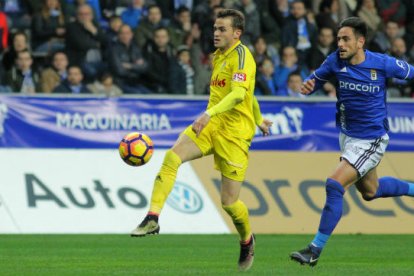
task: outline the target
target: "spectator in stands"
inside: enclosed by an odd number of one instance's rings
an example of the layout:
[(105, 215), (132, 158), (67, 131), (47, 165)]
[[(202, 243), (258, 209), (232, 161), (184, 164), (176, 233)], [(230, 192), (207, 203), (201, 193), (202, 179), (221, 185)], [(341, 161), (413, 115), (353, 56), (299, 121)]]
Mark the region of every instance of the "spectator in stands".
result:
[(39, 79), (38, 75), (32, 67), (33, 63), (33, 59), (29, 50), (25, 49), (17, 53), (16, 66), (11, 69), (6, 75), (5, 84), (9, 86), (13, 92), (18, 92), (28, 94), (33, 94), (40, 91)]
[(169, 35), (168, 30), (164, 27), (160, 27), (154, 31), (154, 40), (149, 43), (146, 48), (144, 52), (149, 64), (149, 68), (145, 76), (146, 86), (149, 87), (152, 92), (157, 93), (161, 93), (165, 94), (174, 91), (168, 91), (169, 86), (168, 85), (170, 71), (169, 73), (170, 64), (174, 58), (174, 52), (172, 47), (169, 42)]
[(258, 64), (258, 71), (256, 77), (256, 85), (254, 93), (256, 95), (260, 95), (273, 96), (277, 95), (277, 91), (276, 84), (274, 78), (274, 65), (272, 61), (269, 57), (265, 56)]
[(287, 87), (279, 89), (277, 92), (278, 97), (279, 96), (285, 96), (297, 98), (305, 98), (306, 96), (301, 93), (301, 87), (304, 79), (302, 78), (301, 73), (297, 71), (293, 71), (288, 75), (287, 86)]
[(190, 35), (192, 26), (191, 21), (191, 14), (189, 9), (185, 6), (182, 6), (176, 10), (176, 14), (170, 25), (169, 31), (170, 33), (170, 41), (172, 45), (176, 48), (181, 45), (185, 43), (186, 38)]
[(199, 28), (197, 23), (193, 23), (192, 26), (190, 35), (186, 38), (186, 44), (190, 49), (190, 57), (195, 72), (194, 79), (194, 90), (195, 94), (209, 94), (209, 87), (211, 78), (212, 70), (212, 55), (205, 55), (202, 50), (200, 42), (201, 32)]
[(278, 90), (286, 88), (287, 84), (287, 80), (290, 73), (294, 71), (298, 71), (301, 75), (304, 80), (309, 74), (309, 71), (306, 66), (298, 64), (298, 59), (295, 47), (289, 46), (282, 48), (282, 55), (281, 64), (277, 67), (275, 69), (274, 77), (276, 85)]
[(66, 80), (68, 73), (67, 74), (68, 60), (67, 55), (61, 51), (56, 51), (52, 56), (52, 62), (50, 67), (45, 69), (41, 73), (40, 83), (41, 85), (41, 92), (47, 93), (51, 93), (55, 87), (57, 87), (62, 81)]
[(260, 16), (259, 12), (254, 0), (241, 0), (232, 7), (233, 8), (240, 11), (244, 14), (245, 18), (248, 18), (248, 22), (245, 26), (245, 29), (241, 38), (242, 43), (248, 46), (251, 46), (256, 38), (261, 35)]
[(170, 64), (169, 75), (169, 87), (168, 91), (173, 94), (179, 94), (194, 95), (194, 77), (195, 73), (190, 58), (190, 49), (186, 45), (182, 45), (178, 47), (177, 52), (176, 59), (173, 59)]
[(367, 43), (370, 43), (374, 36), (376, 32), (382, 29), (383, 23), (382, 25), (382, 20), (379, 15), (377, 10), (376, 5), (374, 0), (362, 0), (358, 2), (360, 3), (357, 7), (356, 12), (357, 16), (361, 18), (367, 25), (368, 29), (367, 39)]
[(338, 17), (339, 5), (338, 0), (322, 0), (319, 6), (319, 12), (315, 17), (316, 23), (318, 28), (326, 27), (330, 28), (334, 30), (337, 28), (339, 19)]
[[(174, 0), (169, 2), (174, 2), (173, 5), (174, 11), (177, 12), (181, 7), (185, 7), (190, 11), (192, 11), (194, 6), (197, 2), (201, 2), (202, 1), (192, 0)], [(160, 0), (156, 0), (156, 2), (165, 2), (167, 1)]]
[(80, 67), (75, 65), (72, 65), (68, 67), (68, 75), (67, 79), (63, 80), (58, 86), (53, 89), (53, 93), (65, 93), (78, 94), (91, 93), (91, 92), (83, 83), (83, 75), (82, 71)]
[(331, 53), (337, 48), (333, 43), (335, 39), (333, 29), (327, 27), (323, 27), (318, 30), (318, 40), (316, 44), (312, 46), (307, 64), (310, 70), (313, 71), (319, 67), (330, 53)]
[(14, 68), (16, 57), (17, 57), (17, 53), (27, 49), (31, 50), (30, 49), (30, 47), (26, 33), (21, 31), (18, 31), (13, 35), (12, 44), (4, 54), (3, 57), (2, 61), (5, 71), (11, 70), (13, 66)]
[(386, 23), (391, 20), (395, 22), (400, 26), (405, 26), (406, 16), (407, 11), (405, 1), (385, 0), (376, 0), (377, 5), (380, 16), (385, 23)]
[(274, 67), (279, 66), (280, 62), (280, 57), (276, 49), (272, 45), (268, 45), (265, 40), (262, 36), (260, 36), (254, 41), (252, 54), (257, 64), (261, 63), (265, 58), (270, 58), (274, 66)]
[[(395, 78), (389, 78), (387, 81), (387, 97), (405, 97), (410, 96), (411, 90), (411, 86), (413, 83), (413, 81), (405, 79), (404, 80)], [(400, 60), (410, 63), (409, 58), (407, 54), (407, 50), (405, 41), (401, 38), (397, 37), (391, 42), (391, 46), (390, 55)]]
[(148, 68), (148, 64), (144, 58), (140, 49), (133, 41), (133, 34), (130, 25), (122, 25), (119, 31), (118, 40), (112, 45), (109, 56), (109, 61), (110, 67), (115, 78), (116, 83), (120, 86), (124, 93), (131, 94), (145, 94), (149, 92), (142, 84), (142, 74), (146, 72)]
[[(338, 0), (337, 2), (338, 6), (337, 10), (333, 16), (334, 16), (336, 22), (340, 22), (344, 19), (353, 15), (354, 15), (354, 11), (356, 10), (357, 4), (362, 0)], [(314, 14), (318, 14), (319, 12), (320, 5), (323, 0), (312, 0), (311, 9), (312, 10)]]
[(123, 24), (123, 23), (120, 17), (116, 15), (113, 15), (109, 20), (109, 28), (106, 30), (105, 35), (106, 39), (104, 40), (106, 41), (105, 44), (106, 44), (105, 48), (108, 48), (113, 42), (117, 41), (118, 37), (118, 34), (120, 29)]
[(9, 27), (8, 29), (8, 27), (6, 14), (0, 11), (0, 40), (1, 38), (0, 45), (0, 55), (5, 51), (8, 46)]
[(46, 52), (59, 50), (64, 49), (65, 45), (64, 43), (65, 27), (65, 17), (62, 10), (59, 0), (43, 0), (43, 4), (41, 10), (34, 15), (32, 22), (32, 44), (35, 51)]
[(77, 18), (77, 12), (80, 6), (85, 5), (85, 4), (90, 6), (92, 10), (93, 16), (93, 20), (95, 25), (99, 26), (101, 22), (102, 18), (102, 14), (100, 6), (100, 1), (98, 0), (65, 0), (66, 2), (66, 6), (65, 8), (67, 17), (72, 21), (76, 20)]
[[(407, 12), (404, 38), (408, 51), (409, 52), (413, 51), (414, 39), (414, 1), (406, 0), (408, 1), (405, 1), (407, 9)], [(414, 56), (411, 53), (410, 56)]]
[(91, 80), (97, 76), (99, 72), (103, 71), (105, 67), (102, 61), (101, 45), (105, 44), (105, 36), (101, 29), (93, 23), (93, 13), (91, 7), (86, 4), (78, 6), (76, 21), (68, 24), (66, 34), (66, 47), (70, 63), (79, 66), (84, 69), (85, 77), (89, 80)]
[(29, 9), (30, 7), (29, 3), (25, 0), (0, 0), (0, 4), (2, 8), (2, 10), (7, 16), (8, 21), (10, 30), (22, 30), (30, 28), (31, 22), (31, 18)]
[(282, 15), (283, 19), (285, 19), (289, 17), (290, 16), (290, 12), (289, 5), (291, 2), (290, 0), (273, 0), (271, 6), (276, 7), (281, 15)]
[(136, 42), (141, 49), (145, 47), (148, 42), (153, 39), (154, 30), (160, 27), (167, 27), (167, 23), (162, 17), (161, 11), (159, 7), (155, 5), (148, 6), (148, 13), (147, 18), (144, 18), (135, 31), (134, 35)]
[(391, 20), (386, 23), (384, 32), (377, 32), (374, 37), (369, 46), (369, 50), (376, 52), (385, 53), (389, 54), (390, 53), (391, 45), (391, 41), (398, 37), (401, 37), (401, 33), (397, 22)]
[(214, 31), (213, 27), (218, 13), (223, 9), (223, 7), (219, 5), (212, 7), (212, 13), (206, 16), (208, 17), (203, 20), (203, 22), (208, 22), (203, 25), (200, 25), (200, 23), (197, 23), (200, 28), (201, 32), (200, 40), (200, 44), (204, 54), (208, 55), (214, 52), (216, 49), (214, 46)]
[(201, 1), (197, 4), (194, 7), (192, 11), (192, 22), (194, 22), (198, 24), (200, 28), (204, 27), (211, 23), (211, 18), (214, 13), (215, 13), (214, 9), (217, 7), (222, 7), (222, 0), (209, 0), (205, 1)]
[[(336, 47), (333, 42), (335, 41), (334, 32), (333, 30), (327, 27), (323, 27), (318, 30), (318, 40), (317, 44), (312, 47), (309, 55), (309, 59), (307, 63), (309, 67), (308, 67), (310, 71), (314, 71), (322, 64), (329, 54), (335, 51)], [(325, 96), (327, 95), (331, 97), (335, 97), (336, 95), (335, 81), (334, 79), (325, 83), (322, 88), (314, 92), (314, 96)]]
[(316, 42), (317, 38), (317, 32), (316, 25), (309, 21), (306, 10), (304, 2), (298, 0), (294, 0), (291, 5), (291, 15), (286, 20), (282, 30), (282, 47), (291, 46), (297, 49), (299, 63), (302, 64), (306, 62), (308, 54), (312, 46), (312, 44)]
[(122, 91), (113, 81), (113, 77), (110, 73), (106, 72), (99, 77), (99, 80), (96, 80), (94, 83), (87, 85), (88, 89), (94, 94), (100, 94), (105, 95), (109, 97), (120, 96), (122, 95)]
[(146, 14), (145, 1), (146, 0), (131, 0), (131, 4), (127, 9), (122, 12), (121, 17), (123, 23), (128, 25), (133, 29), (137, 28), (140, 22), (145, 15)]
[(288, 5), (287, 0), (282, 1), (278, 0), (267, 0), (265, 1), (260, 1), (260, 9), (261, 33), (264, 38), (268, 44), (272, 45), (275, 47), (280, 47), (281, 43), (281, 27), (283, 24), (285, 17), (282, 10), (279, 10), (284, 6), (277, 3), (282, 2), (286, 2), (286, 12), (287, 10), (286, 18), (289, 14), (288, 9)]

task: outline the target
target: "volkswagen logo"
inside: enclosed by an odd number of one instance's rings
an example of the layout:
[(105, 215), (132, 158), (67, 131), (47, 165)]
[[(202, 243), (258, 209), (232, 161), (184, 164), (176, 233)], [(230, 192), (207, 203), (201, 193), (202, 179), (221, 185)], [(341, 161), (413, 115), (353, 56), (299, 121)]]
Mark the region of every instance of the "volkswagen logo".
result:
[(178, 211), (185, 213), (192, 214), (199, 212), (203, 206), (203, 202), (201, 197), (196, 190), (186, 184), (177, 181), (174, 186), (174, 187), (167, 200), (167, 204)]

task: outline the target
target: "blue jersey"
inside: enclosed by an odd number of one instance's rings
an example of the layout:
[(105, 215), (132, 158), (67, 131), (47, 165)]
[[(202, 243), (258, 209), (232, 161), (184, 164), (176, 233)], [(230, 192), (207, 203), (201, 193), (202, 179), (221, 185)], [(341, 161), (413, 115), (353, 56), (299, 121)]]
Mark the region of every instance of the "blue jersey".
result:
[(414, 77), (414, 67), (403, 61), (399, 60), (384, 54), (376, 53), (365, 50), (365, 61), (354, 66), (347, 61), (339, 58), (338, 50), (328, 56), (322, 64), (308, 79), (314, 78), (316, 81), (315, 90), (319, 89), (325, 82), (333, 76), (337, 77), (337, 107), (336, 122), (341, 131), (348, 136), (363, 139), (375, 139), (385, 134), (388, 130), (388, 126), (386, 102), (386, 78), (411, 79)]

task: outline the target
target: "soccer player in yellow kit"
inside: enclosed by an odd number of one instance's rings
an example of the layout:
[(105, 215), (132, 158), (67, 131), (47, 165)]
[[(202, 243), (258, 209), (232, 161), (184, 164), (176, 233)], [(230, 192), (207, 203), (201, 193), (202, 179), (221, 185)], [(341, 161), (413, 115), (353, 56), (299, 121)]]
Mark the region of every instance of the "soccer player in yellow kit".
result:
[(225, 9), (218, 13), (214, 26), (214, 44), (217, 49), (214, 54), (212, 75), (210, 85), (210, 97), (207, 110), (194, 121), (179, 137), (173, 148), (167, 151), (160, 171), (155, 180), (149, 212), (142, 222), (130, 235), (135, 236), (144, 236), (148, 234), (155, 234), (159, 232), (158, 217), (166, 200), (174, 185), (178, 168), (182, 163), (214, 153), (215, 166), (221, 173), (222, 180), (221, 191), (221, 200), (223, 209), (229, 214), (240, 236), (241, 249), (238, 264), (240, 270), (248, 270), (253, 265), (255, 240), (250, 227), (247, 206), (238, 198), (248, 163), (248, 152), (257, 124), (264, 135), (268, 135), (271, 122), (262, 118), (259, 106), (253, 93), (255, 84), (256, 64), (248, 48), (240, 43), (240, 37), (244, 30), (244, 15), (237, 10)]

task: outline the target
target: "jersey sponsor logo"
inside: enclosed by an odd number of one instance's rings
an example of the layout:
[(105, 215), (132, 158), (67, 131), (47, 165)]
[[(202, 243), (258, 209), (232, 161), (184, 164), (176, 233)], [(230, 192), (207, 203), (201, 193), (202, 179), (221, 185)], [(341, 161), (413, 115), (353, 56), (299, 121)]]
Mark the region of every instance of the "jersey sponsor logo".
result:
[(176, 210), (184, 213), (191, 214), (198, 213), (203, 207), (203, 202), (202, 198), (196, 190), (184, 183), (176, 181), (174, 187), (167, 200), (167, 204)]
[(376, 70), (372, 69), (370, 70), (371, 76), (371, 80), (377, 80), (377, 74)]
[(0, 138), (3, 135), (4, 131), (4, 122), (7, 117), (8, 109), (7, 105), (3, 103), (0, 102)]
[(226, 80), (224, 79), (219, 80), (218, 77), (218, 76), (217, 74), (215, 78), (211, 79), (210, 84), (210, 86), (217, 87), (224, 87), (226, 84)]
[(246, 81), (247, 78), (245, 73), (237, 73), (233, 74), (232, 80), (238, 82), (242, 82)]
[(343, 81), (339, 81), (339, 88), (353, 91), (362, 92), (366, 92), (373, 93), (380, 92), (380, 86), (376, 85), (368, 84), (363, 84), (351, 82)]

